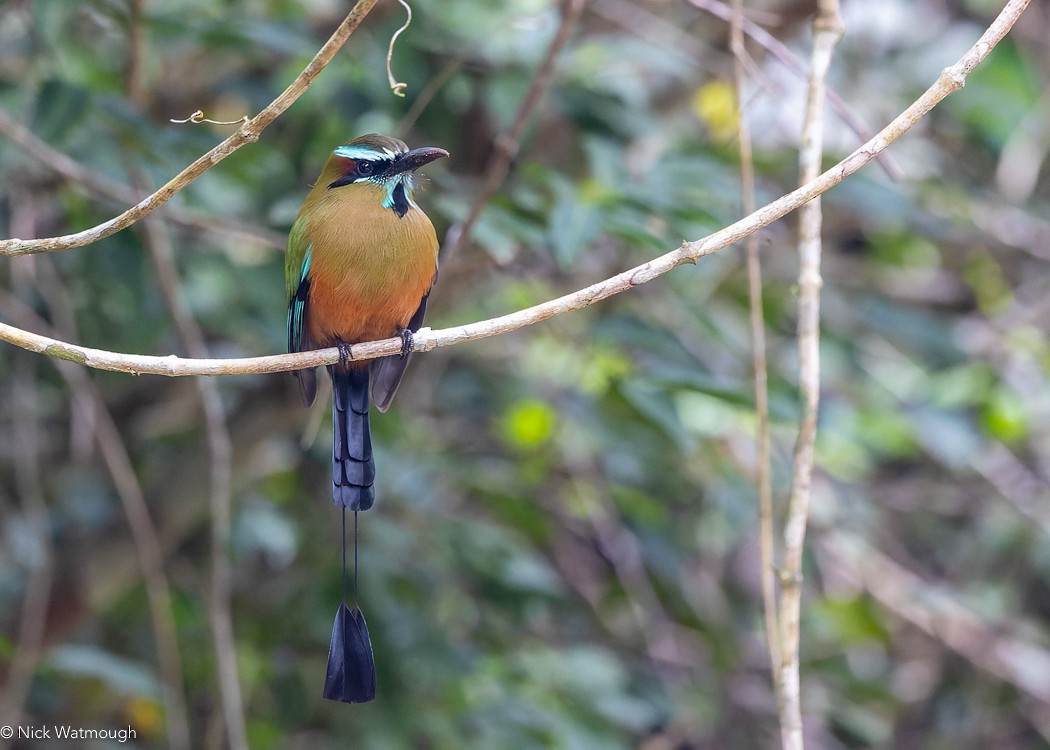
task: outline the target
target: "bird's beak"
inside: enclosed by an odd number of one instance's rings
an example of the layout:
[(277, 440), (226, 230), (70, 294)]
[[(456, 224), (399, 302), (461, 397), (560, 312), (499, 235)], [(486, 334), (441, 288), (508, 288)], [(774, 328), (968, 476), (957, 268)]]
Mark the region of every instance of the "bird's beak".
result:
[(437, 159), (449, 156), (449, 153), (443, 149), (434, 147), (423, 147), (406, 152), (398, 157), (391, 167), (388, 174), (395, 174), (413, 171)]

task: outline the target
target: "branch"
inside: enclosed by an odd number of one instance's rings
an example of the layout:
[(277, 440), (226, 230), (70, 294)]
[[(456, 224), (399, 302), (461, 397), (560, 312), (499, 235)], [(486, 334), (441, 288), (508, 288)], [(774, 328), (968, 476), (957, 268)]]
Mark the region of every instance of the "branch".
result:
[[(218, 382), (208, 378), (197, 378), (195, 382), (199, 393), (206, 426), (210, 472), (210, 545), (211, 571), (209, 593), (209, 619), (216, 662), (221, 706), (228, 745), (233, 750), (247, 750), (248, 744), (244, 706), (236, 658), (236, 649), (230, 600), (232, 596), (232, 565), (230, 557), (232, 449)], [(164, 302), (182, 345), (192, 355), (205, 358), (208, 353), (203, 332), (181, 293), (171, 240), (163, 225), (151, 218), (140, 223), (146, 245), (149, 249)]]
[[(770, 429), (768, 399), (768, 378), (762, 288), (761, 265), (756, 234), (751, 234), (746, 239), (750, 340), (752, 359), (752, 377), (757, 425), (757, 473), (759, 523), (760, 571), (765, 636), (770, 659), (773, 684), (778, 706), (782, 705), (779, 667), (781, 658), (774, 563), (775, 553), (772, 500)], [(743, 29), (743, 0), (732, 0), (731, 27), (731, 44), (738, 117), (738, 145), (741, 167), (741, 188), (743, 212), (749, 214), (755, 211), (755, 179), (750, 125), (744, 111), (747, 78), (745, 69), (747, 57)]]
[[(877, 135), (814, 180), (727, 227), (699, 240), (683, 243), (680, 247), (655, 259), (570, 294), (496, 318), (441, 330), (421, 329), (415, 337), (415, 350), (422, 352), (512, 331), (592, 304), (648, 282), (684, 264), (695, 262), (736, 242), (779, 219), (850, 176), (880, 154), (950, 94), (963, 87), (967, 76), (983, 61), (1014, 24), (1031, 0), (1009, 0), (993, 23), (959, 61), (943, 71), (934, 84)], [(22, 348), (101, 369), (138, 374), (153, 374), (171, 376), (257, 374), (287, 371), (332, 364), (340, 360), (337, 347), (301, 353), (234, 359), (184, 359), (172, 356), (131, 355), (78, 346), (0, 323), (0, 338)], [(353, 345), (353, 359), (367, 359), (399, 353), (401, 349), (400, 337)]]
[(1035, 704), (1029, 712), (1032, 723), (1046, 741), (1050, 739), (1050, 652), (1043, 646), (1025, 639), (1016, 623), (988, 623), (933, 582), (927, 581), (870, 546), (858, 536), (838, 530), (825, 530), (817, 542), (817, 549), (826, 558), (824, 565), (854, 585), (861, 587), (888, 610), (942, 643), (982, 670), (1010, 684)]
[[(90, 197), (102, 197), (118, 203), (135, 203), (142, 199), (142, 194), (129, 186), (96, 173), (65, 154), (52, 147), (14, 119), (0, 108), (0, 133), (7, 138), (23, 153), (68, 180), (86, 187)], [(285, 245), (285, 238), (276, 232), (211, 216), (170, 205), (161, 213), (163, 218), (174, 223), (207, 231), (238, 237), (283, 250)]]
[[(741, 25), (744, 32), (758, 44), (776, 58), (790, 71), (802, 78), (806, 78), (808, 74), (806, 66), (790, 48), (767, 31), (757, 23), (745, 17), (741, 19)], [(854, 131), (859, 137), (867, 139), (871, 137), (870, 130), (860, 115), (848, 105), (834, 89), (828, 87), (826, 94), (828, 102), (844, 123)], [(693, 6), (728, 22), (732, 20), (732, 9), (720, 0), (688, 0)], [(903, 179), (903, 171), (890, 154), (878, 161), (890, 178), (897, 180)]]
[[(174, 750), (189, 750), (191, 743), (184, 693), (184, 679), (179, 647), (179, 637), (172, 606), (173, 598), (164, 565), (163, 548), (126, 445), (98, 389), (85, 370), (60, 361), (52, 363), (67, 384), (73, 410), (93, 413), (94, 439), (113, 482), (113, 487), (121, 502), (131, 535), (150, 613), (161, 683), (161, 696), (164, 707), (168, 746)], [(53, 288), (41, 287), (42, 296), (52, 304), (66, 296), (65, 288), (58, 284)], [(33, 311), (19, 304), (10, 306), (23, 317), (35, 319), (37, 325), (46, 325)]]
[[(10, 658), (0, 704), (0, 722), (7, 726), (16, 726), (22, 723), (26, 701), (41, 654), (54, 576), (54, 546), (50, 532), (47, 506), (42, 485), (39, 406), (35, 385), (35, 364), (18, 359), (12, 369), (11, 419), (15, 428), (13, 438), (15, 481), (31, 546), (27, 555), (22, 604), (14, 650)], [(0, 750), (11, 748), (10, 738), (0, 736)]]
[(351, 11), (298, 77), (279, 96), (235, 133), (200, 157), (157, 191), (120, 215), (93, 228), (65, 236), (27, 240), (15, 238), (0, 241), (0, 255), (14, 256), (68, 249), (87, 245), (107, 237), (135, 223), (165, 203), (195, 179), (245, 144), (258, 140), (263, 130), (298, 99), (339, 50), (378, 0), (359, 0)]
[[(820, 389), (820, 315), (822, 206), (819, 198), (802, 207), (799, 219), (798, 324), (799, 382), (802, 399), (802, 416), (793, 459), (792, 483), (784, 529), (784, 551), (779, 612), (781, 656), (779, 687), (781, 736), (783, 750), (803, 750), (800, 681), (800, 627), (802, 584), (802, 559), (810, 500)], [(822, 160), (826, 80), (834, 49), (844, 30), (838, 0), (818, 0), (818, 12), (813, 22), (814, 38), (809, 86), (800, 153), (800, 181), (805, 184), (819, 174)]]
[(466, 242), (481, 213), (493, 194), (506, 179), (512, 161), (518, 152), (526, 124), (552, 81), (557, 59), (568, 40), (575, 21), (582, 12), (586, 0), (566, 0), (562, 4), (561, 20), (542, 62), (517, 112), (510, 130), (496, 138), (494, 152), (485, 175), (482, 187), (471, 206), (466, 218), (451, 227), (446, 235), (441, 254), (442, 262), (454, 256)]

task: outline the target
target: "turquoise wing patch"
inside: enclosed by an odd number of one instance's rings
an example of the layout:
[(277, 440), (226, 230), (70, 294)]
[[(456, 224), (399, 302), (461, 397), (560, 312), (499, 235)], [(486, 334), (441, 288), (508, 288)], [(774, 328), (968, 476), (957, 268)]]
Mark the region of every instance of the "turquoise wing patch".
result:
[(299, 276), (299, 280), (294, 293), (289, 300), (287, 319), (288, 351), (293, 352), (303, 351), (303, 335), (307, 303), (309, 299), (310, 281), (309, 271), (312, 258), (312, 244), (306, 248)]

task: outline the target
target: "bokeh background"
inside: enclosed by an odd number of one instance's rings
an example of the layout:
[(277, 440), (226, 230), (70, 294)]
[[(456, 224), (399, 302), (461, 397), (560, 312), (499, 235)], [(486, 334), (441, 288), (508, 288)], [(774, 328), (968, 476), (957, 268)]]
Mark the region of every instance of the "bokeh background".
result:
[[(175, 669), (192, 747), (226, 747), (209, 608), (214, 479), (230, 468), (233, 645), (251, 748), (539, 748), (671, 750), (774, 747), (778, 730), (761, 621), (753, 408), (743, 253), (732, 247), (611, 300), (511, 334), (417, 355), (392, 411), (372, 418), (380, 476), (377, 507), (362, 517), (361, 593), (378, 663), (379, 700), (355, 707), (320, 700), (333, 614), (340, 597), (339, 516), (330, 504), (328, 403), (305, 411), (290, 375), (226, 377), (207, 386), (230, 437), (229, 463), (209, 431), (197, 382), (80, 370), (3, 344), (0, 362), (0, 704), (23, 724), (136, 728), (138, 747), (169, 747), (164, 679)], [(1050, 213), (1050, 86), (1050, 13), (1034, 2), (1011, 35), (956, 93), (889, 151), (892, 163), (871, 165), (826, 195), (821, 408), (802, 624), (802, 683), (807, 739), (812, 747), (1033, 748), (1050, 746)], [(559, 5), (549, 0), (412, 0), (415, 20), (396, 45), (392, 65), (408, 96), (392, 96), (384, 68), (388, 42), (405, 11), (382, 1), (306, 94), (261, 136), (184, 190), (154, 221), (84, 248), (0, 261), (0, 320), (120, 353), (188, 353), (163, 291), (176, 288), (216, 358), (278, 353), (285, 347), (282, 239), (330, 149), (358, 134), (378, 131), (451, 151), (416, 195), (442, 235), (471, 208), (498, 135), (507, 131), (559, 22)], [(445, 260), (427, 320), (435, 328), (485, 319), (577, 289), (722, 227), (741, 216), (728, 24), (685, 0), (589, 0), (504, 182), (462, 248)], [(256, 113), (294, 78), (349, 9), (337, 0), (8, 0), (0, 12), (0, 237), (44, 237), (91, 227), (130, 205), (107, 197), (98, 180), (140, 190), (158, 186), (237, 127), (170, 123), (199, 109), (218, 121)], [(1001, 6), (994, 0), (845, 0), (846, 33), (832, 63), (830, 87), (874, 131), (898, 113), (973, 42)], [(754, 134), (760, 203), (794, 187), (804, 87), (785, 54), (808, 58), (813, 2), (752, 1), (753, 19), (787, 49), (772, 55), (753, 42), (746, 112)], [(794, 220), (790, 216), (760, 234), (769, 349), (775, 494), (781, 519), (797, 419)], [(13, 134), (26, 131), (84, 168), (87, 183), (56, 172)], [(865, 140), (828, 110), (828, 164)], [(158, 650), (157, 611), (169, 612), (177, 650)], [(141, 497), (157, 537), (131, 533)], [(165, 279), (163, 257), (173, 258), (177, 277)]]

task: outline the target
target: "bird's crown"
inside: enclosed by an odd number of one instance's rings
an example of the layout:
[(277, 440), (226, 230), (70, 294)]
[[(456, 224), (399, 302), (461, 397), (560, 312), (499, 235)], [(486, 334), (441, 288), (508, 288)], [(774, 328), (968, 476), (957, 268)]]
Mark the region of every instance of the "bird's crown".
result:
[(362, 160), (374, 162), (391, 162), (399, 156), (408, 152), (408, 146), (402, 141), (392, 137), (375, 134), (366, 134), (358, 137), (337, 148), (333, 151), (334, 155), (355, 160)]

